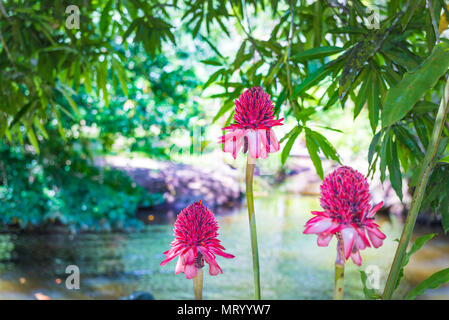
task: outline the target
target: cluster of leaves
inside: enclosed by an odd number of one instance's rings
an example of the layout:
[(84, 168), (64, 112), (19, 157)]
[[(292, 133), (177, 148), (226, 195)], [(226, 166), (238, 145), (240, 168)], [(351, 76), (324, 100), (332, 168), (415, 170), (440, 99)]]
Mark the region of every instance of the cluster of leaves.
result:
[[(20, 148), (11, 148), (2, 143), (0, 151), (1, 157), (0, 170), (1, 174), (0, 199), (2, 205), (0, 209), (0, 218), (3, 225), (16, 226), (22, 229), (40, 227), (47, 225), (61, 224), (83, 230), (123, 230), (142, 227), (142, 223), (136, 219), (135, 213), (138, 206), (150, 206), (162, 201), (162, 195), (158, 194), (149, 195), (142, 187), (136, 185), (125, 173), (105, 168), (100, 169), (89, 164), (90, 162), (80, 150), (84, 147), (77, 141), (71, 141), (67, 144), (61, 144), (59, 139), (42, 145), (42, 154), (37, 158), (34, 153), (24, 151)], [(53, 150), (50, 155), (45, 154), (48, 149)]]
[[(161, 51), (162, 40), (174, 41), (170, 23), (166, 22), (169, 17), (166, 7), (174, 5), (157, 1), (96, 1), (92, 3), (84, 1), (49, 1), (9, 0), (0, 2), (0, 137), (6, 136), (9, 141), (24, 140), (24, 134), (35, 148), (39, 151), (37, 132), (46, 139), (48, 135), (43, 129), (50, 118), (60, 120), (62, 112), (75, 118), (81, 115), (73, 96), (83, 84), (87, 92), (104, 101), (105, 105), (109, 105), (108, 75), (112, 76), (115, 89), (121, 88), (126, 96), (128, 92), (126, 73), (123, 65), (127, 58), (120, 48), (127, 47), (129, 41), (137, 45), (142, 44), (148, 54), (154, 56)], [(68, 15), (65, 11), (70, 5), (76, 5), (80, 10), (80, 17), (79, 29), (70, 29), (65, 26)], [(97, 86), (94, 93), (93, 85)]]
[[(175, 130), (182, 130), (187, 133), (195, 125), (194, 120), (204, 116), (203, 108), (191, 97), (198, 91), (199, 83), (193, 70), (183, 66), (182, 62), (190, 58), (189, 54), (182, 52), (175, 53), (180, 62), (180, 66), (173, 66), (173, 60), (169, 61), (167, 57), (161, 54), (149, 59), (139, 46), (134, 46), (129, 49), (132, 59), (123, 65), (126, 70), (127, 86), (127, 93), (119, 90), (111, 97), (108, 107), (103, 103), (98, 103), (82, 86), (74, 98), (78, 106), (82, 126), (89, 128), (95, 127), (99, 129), (98, 134), (90, 137), (93, 142), (99, 142), (101, 146), (100, 152), (105, 153), (112, 152), (114, 142), (121, 138), (126, 140), (125, 145), (121, 147), (121, 152), (140, 152), (156, 157), (168, 158), (173, 142), (171, 136)], [(63, 127), (69, 129), (73, 124), (73, 119), (63, 116)], [(114, 77), (110, 71), (107, 78), (108, 82), (114, 82)], [(94, 85), (93, 90), (99, 89)], [(79, 130), (82, 135), (83, 130)]]
[[(115, 171), (97, 169), (91, 165), (95, 155), (112, 152), (115, 141), (126, 141), (123, 151), (138, 151), (158, 157), (167, 157), (173, 142), (169, 139), (172, 131), (189, 129), (192, 120), (201, 116), (202, 110), (196, 101), (188, 102), (198, 87), (198, 81), (193, 71), (184, 62), (191, 57), (181, 50), (173, 50), (175, 57), (161, 54), (163, 40), (174, 42), (171, 26), (162, 19), (170, 19), (166, 9), (173, 4), (143, 1), (109, 1), (91, 3), (58, 1), (6, 1), (0, 3), (0, 136), (3, 140), (2, 175), (0, 179), (2, 207), (2, 222), (17, 225), (21, 228), (54, 222), (91, 229), (101, 227), (107, 229), (139, 225), (135, 218), (136, 206), (148, 206), (163, 200), (159, 194), (149, 195), (124, 175)], [(80, 29), (69, 29), (65, 26), (67, 15), (65, 10), (68, 5), (77, 5), (80, 10)], [(29, 169), (20, 171), (21, 166)], [(178, 66), (172, 65), (176, 59)]]
[[(258, 40), (251, 32), (251, 21), (248, 17), (250, 10), (257, 13), (264, 1), (258, 3), (237, 1), (229, 1), (226, 13), (217, 14), (223, 19), (233, 19), (242, 31), (244, 38), (234, 57), (224, 57), (220, 54), (202, 62), (218, 67), (204, 86), (215, 84), (223, 87), (223, 93), (213, 95), (212, 98), (223, 98), (223, 105), (214, 120), (225, 116), (226, 123), (232, 122), (233, 110), (233, 101), (245, 88), (260, 85), (274, 97), (276, 115), (282, 111), (285, 117), (293, 117), (297, 123), (281, 141), (287, 141), (282, 152), (282, 161), (285, 162), (296, 139), (304, 132), (307, 148), (318, 173), (323, 178), (320, 155), (338, 161), (338, 154), (324, 136), (312, 129), (314, 113), (340, 105), (343, 109), (353, 105), (354, 120), (366, 109), (374, 136), (368, 154), (371, 174), (379, 167), (382, 181), (389, 178), (396, 193), (402, 199), (402, 176), (411, 177), (410, 186), (414, 186), (419, 172), (417, 164), (421, 162), (428, 144), (435, 119), (447, 69), (448, 47), (445, 41), (435, 46), (438, 35), (435, 26), (449, 14), (443, 0), (434, 0), (430, 9), (424, 0), (413, 1), (401, 0), (389, 1), (384, 5), (375, 6), (378, 10), (379, 28), (373, 28), (368, 22), (376, 12), (358, 0), (342, 4), (336, 1), (270, 1), (264, 5), (271, 7), (274, 23), (268, 40)], [(435, 197), (442, 195), (441, 200), (449, 198), (449, 188), (441, 180), (433, 179), (430, 185), (440, 191)], [(445, 127), (438, 158), (447, 155), (447, 139), (449, 132)], [(445, 170), (446, 163), (442, 163), (436, 170)], [(434, 208), (438, 208), (441, 201), (431, 203)]]
[[(231, 123), (233, 114), (233, 101), (246, 87), (261, 86), (274, 97), (276, 115), (282, 111), (285, 118), (294, 118), (296, 124), (281, 141), (287, 140), (282, 153), (282, 162), (286, 160), (294, 142), (304, 131), (307, 148), (318, 174), (323, 178), (320, 155), (338, 161), (338, 154), (325, 138), (310, 128), (315, 113), (339, 105), (343, 108), (353, 106), (354, 120), (366, 109), (374, 137), (368, 151), (369, 173), (379, 169), (382, 182), (388, 177), (398, 196), (402, 199), (402, 183), (404, 175), (410, 178), (409, 187), (417, 186), (426, 151), (433, 141), (440, 141), (434, 158), (440, 161), (437, 166), (429, 165), (432, 170), (430, 182), (427, 186), (425, 205), (441, 210), (444, 231), (448, 231), (449, 189), (447, 182), (447, 169), (449, 127), (446, 119), (439, 139), (432, 135), (440, 100), (447, 103), (443, 90), (449, 65), (449, 44), (439, 34), (447, 24), (449, 13), (444, 0), (397, 0), (375, 3), (376, 12), (357, 0), (342, 3), (338, 1), (274, 1), (265, 2), (271, 9), (274, 27), (270, 30), (264, 30), (264, 34), (269, 34), (269, 40), (256, 39), (252, 29), (248, 11), (257, 12), (265, 1), (257, 2), (229, 1), (226, 10), (211, 12), (210, 8), (203, 7), (203, 15), (217, 15), (222, 19), (233, 20), (242, 30), (244, 38), (234, 57), (228, 58), (219, 54), (203, 62), (218, 67), (205, 85), (218, 84), (224, 91), (211, 97), (224, 99), (223, 105), (214, 120), (225, 116), (226, 123)], [(434, 288), (447, 281), (447, 269), (421, 283), (408, 297), (413, 298), (427, 288)], [(373, 17), (379, 20), (378, 27), (371, 24)], [(368, 296), (376, 297), (374, 293), (364, 290)]]

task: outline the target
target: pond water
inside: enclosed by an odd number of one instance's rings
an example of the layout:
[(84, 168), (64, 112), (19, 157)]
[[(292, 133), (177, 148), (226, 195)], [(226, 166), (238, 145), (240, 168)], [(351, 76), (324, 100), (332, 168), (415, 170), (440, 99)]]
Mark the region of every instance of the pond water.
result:
[[(2, 235), (0, 239), (0, 299), (33, 299), (37, 296), (44, 295), (52, 299), (124, 299), (134, 292), (141, 291), (149, 292), (157, 299), (193, 299), (192, 281), (186, 280), (184, 275), (174, 275), (175, 261), (163, 267), (159, 265), (173, 238), (172, 221), (166, 223), (149, 225), (146, 231), (128, 234), (120, 233), (83, 234), (71, 235), (62, 234), (42, 235)], [(327, 248), (317, 247), (316, 236), (302, 234), (304, 224), (311, 216), (310, 211), (319, 209), (318, 198), (284, 195), (279, 195), (269, 198), (256, 198), (256, 211), (261, 265), (262, 299), (331, 299), (333, 290), (333, 268), (335, 257), (335, 239)], [(242, 207), (234, 212), (217, 217), (220, 228), (220, 239), (227, 252), (234, 254), (237, 258), (231, 259), (218, 258), (218, 262), (225, 273), (214, 278), (205, 273), (204, 299), (251, 299), (253, 294), (251, 258), (246, 207)], [(378, 222), (388, 238), (380, 249), (368, 248), (362, 252), (363, 267), (359, 268), (351, 263), (347, 264), (345, 288), (345, 299), (363, 299), (359, 271), (368, 267), (379, 272), (381, 287), (386, 278), (388, 267), (392, 260), (401, 228), (399, 223), (380, 218)], [(67, 265), (77, 265), (80, 270), (80, 290), (68, 290), (65, 285)], [(449, 253), (447, 241), (439, 239), (425, 251), (437, 250), (432, 256), (439, 255), (443, 252)], [(406, 273), (407, 278), (416, 280), (414, 276), (433, 266), (419, 266), (419, 258), (416, 262), (410, 261), (412, 273)], [(413, 285), (413, 280), (405, 281), (399, 290), (405, 292)], [(448, 298), (449, 293), (443, 291), (427, 297)], [(445, 243), (439, 250), (438, 243)], [(445, 255), (443, 264), (449, 261)]]

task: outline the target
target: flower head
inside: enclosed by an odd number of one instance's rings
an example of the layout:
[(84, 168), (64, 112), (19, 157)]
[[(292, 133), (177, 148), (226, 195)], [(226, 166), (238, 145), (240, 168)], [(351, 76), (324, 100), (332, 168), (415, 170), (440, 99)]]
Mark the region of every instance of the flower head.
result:
[(162, 266), (179, 256), (176, 266), (175, 273), (178, 274), (183, 271), (187, 279), (191, 279), (195, 277), (198, 270), (204, 266), (204, 261), (209, 264), (209, 271), (210, 275), (216, 275), (223, 272), (216, 261), (215, 254), (227, 258), (233, 258), (234, 256), (224, 252), (225, 248), (220, 245), (220, 241), (217, 239), (218, 233), (218, 227), (217, 222), (213, 214), (208, 208), (204, 206), (201, 201), (191, 204), (180, 212), (174, 225), (174, 231), (175, 239), (171, 244), (171, 249), (165, 252), (165, 260), (160, 264)]
[(235, 102), (235, 112), (234, 117), (235, 123), (222, 129), (230, 132), (220, 138), (220, 143), (223, 143), (223, 148), (224, 152), (230, 152), (235, 159), (242, 146), (244, 154), (248, 151), (253, 158), (266, 158), (268, 154), (279, 150), (279, 143), (271, 127), (281, 125), (283, 119), (275, 120), (273, 113), (274, 107), (270, 96), (259, 87), (254, 87), (243, 92)]
[(349, 167), (345, 166), (337, 169), (327, 176), (324, 180), (321, 186), (321, 197), (320, 202), (324, 211), (316, 212), (311, 213), (317, 216), (312, 218), (306, 223), (305, 234), (317, 234), (318, 238), (317, 242), (319, 246), (327, 246), (334, 234), (341, 239), (343, 248), (344, 257), (346, 260), (351, 257), (354, 263), (360, 266), (362, 261), (359, 251), (371, 246), (370, 241), (375, 248), (381, 247), (386, 236), (379, 230), (379, 226), (374, 221), (374, 214), (382, 207), (383, 202), (372, 207), (370, 203), (371, 197), (369, 191), (369, 186), (365, 177), (357, 171)]

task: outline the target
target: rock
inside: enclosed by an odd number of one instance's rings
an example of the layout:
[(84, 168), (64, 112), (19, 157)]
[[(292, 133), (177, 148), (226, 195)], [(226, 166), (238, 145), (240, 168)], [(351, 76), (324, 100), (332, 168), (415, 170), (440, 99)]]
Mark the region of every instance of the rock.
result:
[(210, 209), (215, 210), (221, 208), (231, 208), (241, 203), (242, 193), (236, 171), (224, 163), (219, 161), (211, 161), (206, 168), (194, 165), (182, 164), (165, 161), (158, 161), (146, 158), (134, 158), (132, 159), (116, 156), (99, 159), (96, 160), (97, 165), (108, 165), (115, 169), (124, 171), (139, 185), (143, 187), (150, 193), (162, 193), (165, 200), (163, 204), (155, 206), (152, 210), (158, 212), (164, 212), (171, 216), (175, 215), (192, 202), (202, 200)]

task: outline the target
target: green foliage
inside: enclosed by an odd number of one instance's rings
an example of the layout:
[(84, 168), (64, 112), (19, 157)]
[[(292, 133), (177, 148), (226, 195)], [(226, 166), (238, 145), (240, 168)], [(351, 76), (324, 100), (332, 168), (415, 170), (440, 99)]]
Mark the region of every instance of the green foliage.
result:
[(434, 47), (432, 52), (419, 67), (405, 74), (400, 82), (389, 90), (385, 98), (384, 111), (382, 114), (382, 121), (383, 127), (387, 127), (404, 118), (413, 107), (436, 83), (441, 76), (445, 74), (449, 67), (449, 43), (443, 42)]
[[(127, 48), (129, 41), (136, 45), (142, 45), (148, 55), (153, 57), (162, 51), (162, 41), (175, 42), (171, 25), (165, 21), (169, 17), (166, 8), (172, 4), (161, 4), (155, 1), (100, 1), (90, 4), (84, 1), (47, 1), (9, 0), (0, 2), (0, 32), (1, 37), (0, 56), (0, 136), (6, 135), (8, 139), (22, 142), (25, 130), (30, 143), (39, 151), (36, 132), (41, 126), (45, 126), (50, 119), (60, 120), (60, 114), (64, 113), (76, 120), (80, 116), (78, 106), (73, 97), (82, 84), (89, 93), (93, 93), (92, 87), (96, 85), (95, 95), (97, 99), (102, 99), (107, 107), (110, 99), (108, 88), (110, 82), (117, 91), (120, 87), (127, 96), (126, 80), (126, 71), (122, 65), (128, 60), (122, 47)], [(64, 12), (69, 5), (77, 5), (80, 9), (80, 29), (70, 29), (65, 26), (68, 15)]]
[(420, 237), (415, 240), (412, 246), (408, 252), (406, 254), (405, 258), (401, 267), (398, 279), (396, 284), (395, 289), (399, 286), (401, 280), (404, 274), (404, 269), (405, 267), (408, 263), (412, 255), (422, 248), (423, 245), (428, 241), (432, 239), (435, 235), (435, 234), (431, 233), (433, 234), (428, 234)]
[[(1, 173), (0, 198), (2, 205), (0, 211), (0, 218), (3, 225), (16, 226), (20, 228), (31, 228), (55, 224), (61, 224), (83, 230), (122, 230), (142, 227), (142, 223), (136, 219), (135, 213), (138, 206), (149, 206), (162, 201), (162, 196), (158, 194), (150, 195), (142, 188), (135, 185), (127, 175), (118, 171), (107, 169), (99, 169), (89, 164), (88, 159), (83, 159), (81, 154), (75, 154), (72, 148), (52, 145), (51, 149), (57, 149), (61, 152), (55, 156), (43, 156), (37, 157), (31, 153), (24, 152), (19, 148), (10, 148), (2, 144), (0, 169)], [(45, 151), (48, 146), (43, 145)]]
[(410, 291), (406, 298), (408, 300), (412, 300), (416, 298), (418, 296), (424, 294), (427, 290), (431, 289), (435, 289), (448, 282), (449, 282), (449, 268), (438, 271), (423, 281), (416, 287)]
[[(380, 14), (379, 29), (369, 28), (365, 22), (373, 12), (360, 1), (337, 5), (333, 2), (275, 1), (261, 1), (257, 5), (250, 2), (230, 1), (227, 7), (221, 9), (219, 18), (235, 22), (242, 32), (243, 38), (234, 56), (224, 57), (221, 53), (211, 57), (204, 62), (218, 68), (207, 81), (207, 86), (214, 84), (223, 88), (223, 92), (210, 97), (223, 99), (222, 107), (216, 115), (214, 121), (220, 118), (231, 119), (233, 102), (245, 88), (259, 85), (274, 97), (276, 115), (283, 113), (284, 118), (294, 120), (294, 126), (281, 141), (286, 141), (281, 159), (284, 164), (292, 147), (299, 135), (297, 127), (305, 134), (307, 147), (318, 174), (323, 177), (321, 162), (322, 155), (337, 161), (338, 155), (328, 143), (312, 139), (309, 129), (313, 126), (312, 115), (338, 105), (344, 107), (354, 105), (354, 118), (359, 117), (365, 107), (375, 137), (369, 151), (370, 172), (380, 169), (382, 181), (389, 178), (396, 193), (401, 199), (403, 179), (417, 176), (417, 164), (422, 160), (429, 140), (441, 93), (441, 76), (448, 70), (445, 61), (447, 44), (443, 43), (434, 46), (436, 37), (429, 9), (424, 1), (395, 0), (385, 6), (376, 6)], [(265, 10), (264, 20), (272, 20), (272, 27), (263, 29), (252, 20), (249, 12), (254, 10), (256, 15), (262, 7), (268, 7), (272, 11)], [(435, 1), (433, 15), (439, 19), (443, 1)], [(268, 39), (258, 39), (253, 31), (258, 28), (264, 34), (269, 34)], [(217, 15), (205, 7), (201, 7), (204, 15)], [(440, 190), (449, 195), (448, 187), (440, 184)], [(380, 119), (383, 127), (378, 131)], [(445, 129), (444, 136), (449, 134)]]

